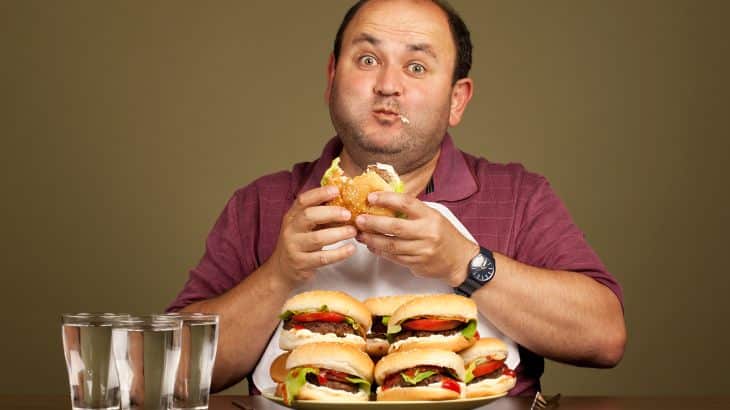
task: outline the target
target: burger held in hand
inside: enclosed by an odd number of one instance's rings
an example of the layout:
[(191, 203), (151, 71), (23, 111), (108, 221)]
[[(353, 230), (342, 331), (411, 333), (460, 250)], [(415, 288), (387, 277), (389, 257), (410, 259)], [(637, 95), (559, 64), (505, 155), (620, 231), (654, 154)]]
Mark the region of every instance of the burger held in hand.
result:
[(372, 325), (370, 331), (367, 335), (367, 353), (376, 358), (383, 356), (388, 353), (389, 343), (386, 336), (388, 323), (393, 312), (404, 303), (423, 295), (397, 295), (391, 296), (374, 297), (366, 299), (363, 302), (372, 314)]
[(507, 367), (505, 363), (508, 353), (507, 345), (501, 340), (494, 338), (484, 338), (476, 342), (472, 347), (460, 352), (466, 367), (465, 375), (466, 389), (466, 397), (479, 397), (497, 395), (508, 391), (515, 386), (516, 380), (515, 372)]
[(337, 401), (369, 401), (373, 371), (373, 362), (367, 354), (351, 345), (341, 343), (323, 342), (303, 345), (293, 350), (286, 360), (286, 368), (287, 372), (284, 382), (277, 385), (277, 394), (288, 404), (295, 400)]
[(339, 342), (352, 345), (363, 351), (366, 346), (365, 335), (371, 324), (371, 314), (367, 308), (362, 302), (343, 292), (317, 290), (298, 294), (287, 300), (283, 306), (280, 318), (283, 322), (283, 327), (279, 340), (279, 347), (284, 350), (292, 350), (297, 347), (308, 343), (319, 342)]
[(392, 315), (388, 321), (387, 336), (390, 343), (389, 352), (400, 351), (415, 348), (437, 348), (457, 352), (472, 346), (477, 339), (477, 308), (475, 302), (468, 298), (453, 294), (439, 294), (419, 297), (409, 301), (400, 306)]
[(354, 225), (355, 218), (361, 214), (367, 214), (393, 217), (398, 216), (395, 211), (385, 208), (370, 205), (367, 200), (368, 194), (375, 191), (404, 192), (404, 185), (391, 165), (378, 163), (371, 165), (360, 175), (351, 178), (347, 177), (339, 166), (340, 158), (336, 157), (332, 162), (331, 166), (325, 173), (321, 181), (322, 186), (332, 185), (339, 188), (339, 196), (330, 201), (327, 205), (344, 207), (351, 212), (350, 224)]
[(438, 349), (414, 349), (406, 351), (392, 353), (382, 357), (375, 367), (375, 379), (378, 386), (376, 393), (378, 401), (444, 400), (448, 400), (461, 398), (464, 386), (462, 382), (465, 374), (464, 364), (462, 358), (454, 352)]

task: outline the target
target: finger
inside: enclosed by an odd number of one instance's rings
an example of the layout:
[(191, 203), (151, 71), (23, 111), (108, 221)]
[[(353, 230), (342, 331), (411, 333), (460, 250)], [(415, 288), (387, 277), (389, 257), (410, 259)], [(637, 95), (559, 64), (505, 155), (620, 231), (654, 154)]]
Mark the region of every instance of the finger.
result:
[(307, 269), (314, 269), (341, 261), (351, 256), (355, 252), (355, 247), (353, 243), (349, 243), (331, 250), (322, 250), (314, 252), (309, 252), (304, 255), (304, 264)]
[(297, 197), (292, 206), (292, 210), (299, 210), (313, 206), (319, 205), (336, 197), (339, 195), (339, 191), (337, 187), (333, 186), (326, 186), (322, 187), (318, 187), (302, 193)]
[(362, 232), (357, 236), (357, 240), (364, 244), (370, 249), (375, 251), (375, 253), (381, 253), (393, 255), (420, 255), (425, 246), (423, 242), (418, 240), (406, 240), (396, 237), (382, 235), (372, 233)]
[(337, 206), (326, 206), (313, 206), (301, 209), (299, 212), (293, 215), (293, 225), (298, 233), (299, 232), (311, 231), (319, 225), (350, 221), (351, 215), (347, 209)]
[(361, 230), (365, 232), (370, 232), (394, 236), (403, 239), (417, 239), (422, 236), (422, 232), (419, 232), (418, 225), (415, 221), (407, 220), (407, 219), (382, 216), (369, 215), (361, 214), (355, 220), (356, 226)]
[(345, 225), (343, 226), (328, 228), (307, 232), (299, 236), (297, 240), (299, 241), (301, 249), (308, 252), (319, 250), (326, 246), (348, 239), (354, 238), (358, 232), (352, 225)]
[(430, 208), (426, 205), (416, 198), (400, 193), (382, 191), (374, 192), (369, 194), (367, 199), (369, 204), (386, 208), (396, 211), (398, 211), (406, 215), (408, 219), (416, 219), (425, 215)]

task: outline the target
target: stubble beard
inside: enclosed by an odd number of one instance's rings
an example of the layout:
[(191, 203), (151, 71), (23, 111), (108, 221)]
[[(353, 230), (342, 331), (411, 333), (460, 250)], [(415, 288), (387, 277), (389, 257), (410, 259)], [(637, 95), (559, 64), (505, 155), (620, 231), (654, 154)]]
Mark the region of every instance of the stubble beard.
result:
[(349, 105), (338, 92), (337, 87), (333, 86), (329, 102), (330, 115), (333, 125), (345, 148), (356, 164), (363, 169), (369, 164), (379, 162), (393, 165), (396, 171), (402, 175), (417, 169), (431, 160), (438, 151), (448, 126), (448, 103), (444, 108), (422, 117), (429, 119), (421, 121), (409, 116), (410, 124), (406, 127), (402, 127), (398, 133), (390, 137), (389, 143), (381, 145), (377, 144), (372, 136), (367, 135), (364, 131), (365, 122), (371, 121), (370, 115), (373, 106), (382, 101), (375, 101), (371, 104), (364, 103), (360, 106)]

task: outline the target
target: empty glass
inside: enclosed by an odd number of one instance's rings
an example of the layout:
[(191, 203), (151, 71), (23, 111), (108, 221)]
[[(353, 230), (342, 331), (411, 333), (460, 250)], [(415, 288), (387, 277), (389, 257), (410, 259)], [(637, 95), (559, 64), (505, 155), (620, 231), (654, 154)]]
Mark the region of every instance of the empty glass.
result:
[(177, 372), (173, 398), (172, 409), (207, 409), (208, 407), (212, 371), (215, 360), (217, 346), (219, 317), (215, 314), (191, 313), (171, 313), (159, 316), (178, 318), (182, 320), (181, 354)]
[(129, 317), (124, 314), (97, 313), (62, 314), (62, 337), (70, 388), (71, 405), (73, 409), (118, 409), (120, 405), (119, 381), (112, 354), (112, 325), (115, 320)]
[(172, 404), (172, 396), (175, 380), (175, 375), (180, 355), (180, 341), (182, 322), (179, 318), (161, 318), (157, 316), (134, 316), (114, 322), (112, 333), (113, 352), (119, 376), (121, 395), (121, 409), (167, 410)]

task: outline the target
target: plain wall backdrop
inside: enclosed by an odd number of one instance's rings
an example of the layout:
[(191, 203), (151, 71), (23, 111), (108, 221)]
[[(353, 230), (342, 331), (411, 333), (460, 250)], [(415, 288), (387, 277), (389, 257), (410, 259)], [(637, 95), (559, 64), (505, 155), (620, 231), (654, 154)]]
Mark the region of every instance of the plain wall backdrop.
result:
[[(333, 132), (324, 98), (326, 64), (338, 24), (351, 1), (0, 1), (0, 112), (2, 204), (1, 210), (2, 340), (3, 370), (0, 374), (0, 394), (64, 394), (68, 389), (61, 344), (60, 313), (78, 311), (160, 312), (174, 298), (203, 252), (206, 235), (233, 191), (258, 177), (316, 157)], [(608, 268), (623, 285), (629, 341), (623, 362), (612, 370), (584, 369), (548, 362), (543, 381), (547, 393), (591, 395), (705, 395), (727, 393), (729, 287), (727, 256), (730, 69), (727, 1), (453, 1), (472, 31), (476, 91), (462, 124), (451, 131), (459, 148), (497, 162), (522, 162), (529, 170), (546, 175)]]

